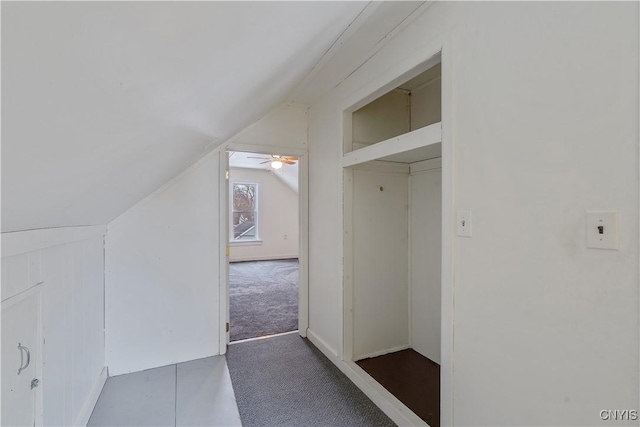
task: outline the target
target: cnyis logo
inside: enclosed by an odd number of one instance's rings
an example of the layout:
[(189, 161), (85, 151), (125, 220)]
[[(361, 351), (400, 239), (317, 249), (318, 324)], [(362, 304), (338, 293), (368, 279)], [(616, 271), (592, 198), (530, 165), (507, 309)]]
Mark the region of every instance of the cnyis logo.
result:
[(621, 410), (617, 409), (615, 410), (601, 410), (599, 415), (602, 420), (609, 421), (633, 421), (638, 420), (638, 410), (631, 410), (627, 409)]

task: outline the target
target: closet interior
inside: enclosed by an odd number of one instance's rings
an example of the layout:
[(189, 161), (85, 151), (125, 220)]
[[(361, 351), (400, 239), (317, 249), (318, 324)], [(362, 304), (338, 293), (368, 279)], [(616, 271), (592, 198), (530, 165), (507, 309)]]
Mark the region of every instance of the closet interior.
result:
[(350, 318), (346, 323), (345, 338), (346, 356), (432, 427), (439, 426), (440, 382), (442, 177), (441, 151), (441, 66), (437, 64), (355, 111), (351, 115), (351, 138), (345, 138), (344, 158), (345, 186), (345, 306)]

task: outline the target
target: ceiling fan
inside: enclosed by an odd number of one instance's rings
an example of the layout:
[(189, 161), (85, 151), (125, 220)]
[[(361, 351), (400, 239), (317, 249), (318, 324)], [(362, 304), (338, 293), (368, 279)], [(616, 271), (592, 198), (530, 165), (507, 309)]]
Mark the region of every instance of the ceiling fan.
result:
[(298, 159), (297, 157), (289, 156), (271, 155), (268, 157), (255, 157), (247, 156), (247, 158), (259, 159), (266, 160), (259, 164), (270, 163), (272, 168), (276, 169), (280, 169), (284, 163), (285, 164), (291, 165), (295, 164)]

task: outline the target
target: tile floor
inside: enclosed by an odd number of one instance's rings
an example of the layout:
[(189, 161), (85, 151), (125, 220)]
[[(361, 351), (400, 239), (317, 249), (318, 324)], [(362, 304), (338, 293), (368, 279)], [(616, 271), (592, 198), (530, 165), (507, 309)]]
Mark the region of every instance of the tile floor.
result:
[(221, 355), (207, 358), (108, 378), (87, 426), (241, 426), (240, 419), (225, 357)]

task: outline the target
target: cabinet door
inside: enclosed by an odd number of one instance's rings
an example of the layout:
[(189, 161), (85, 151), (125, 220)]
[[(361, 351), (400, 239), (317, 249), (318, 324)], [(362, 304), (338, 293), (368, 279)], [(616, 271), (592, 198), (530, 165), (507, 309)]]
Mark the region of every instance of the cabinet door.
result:
[(3, 426), (34, 426), (36, 419), (36, 404), (37, 386), (32, 387), (32, 381), (38, 381), (37, 375), (40, 371), (37, 366), (38, 362), (41, 358), (39, 352), (41, 348), (40, 343), (39, 325), (40, 307), (40, 292), (32, 292), (26, 291), (24, 295), (18, 295), (2, 303), (2, 330), (1, 388), (2, 392), (1, 398), (2, 414), (1, 422)]

